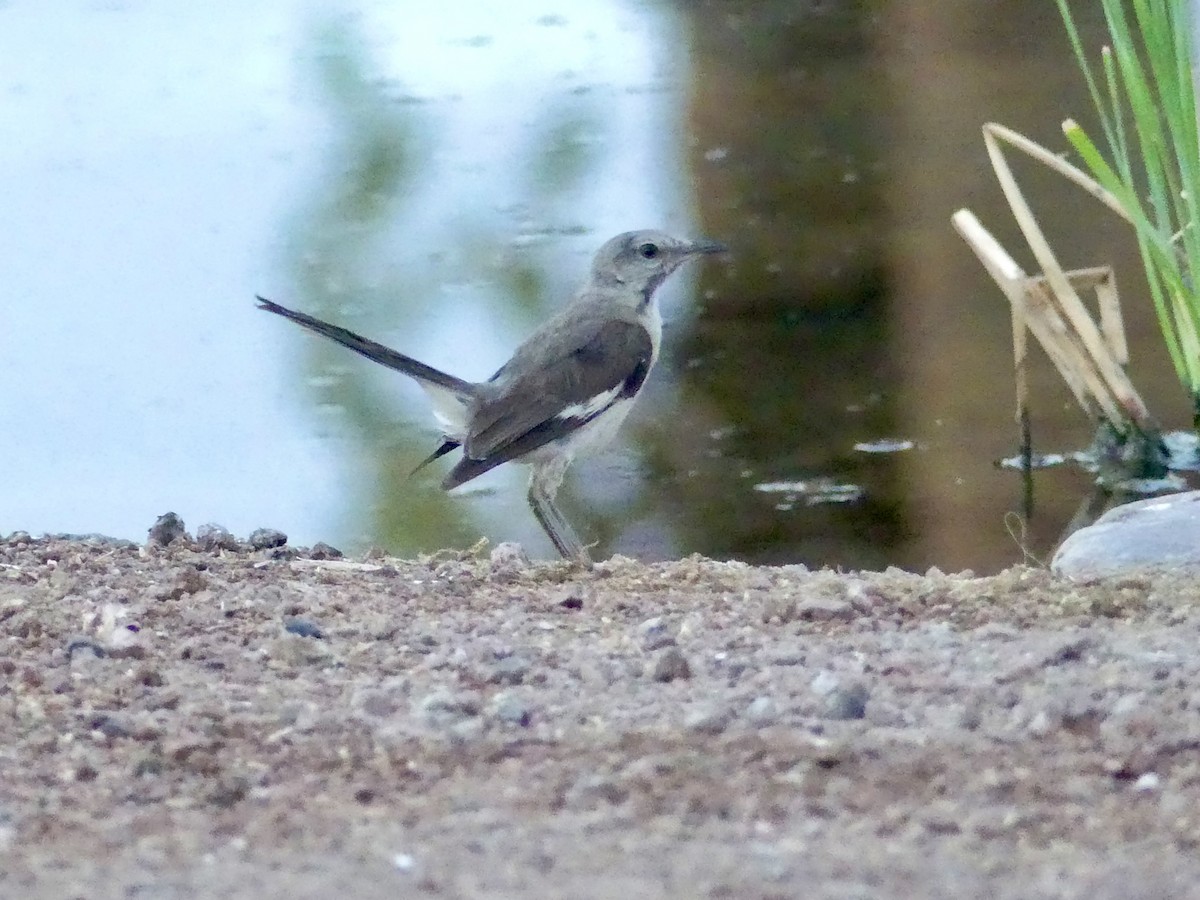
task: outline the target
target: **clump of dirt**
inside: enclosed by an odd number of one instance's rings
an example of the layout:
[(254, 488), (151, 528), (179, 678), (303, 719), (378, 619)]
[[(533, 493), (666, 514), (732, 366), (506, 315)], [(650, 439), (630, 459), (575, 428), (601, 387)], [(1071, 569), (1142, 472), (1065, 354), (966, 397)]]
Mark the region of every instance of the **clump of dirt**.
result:
[(1018, 567), (994, 576), (813, 571), (691, 559), (648, 565), (619, 557), (585, 572), (560, 564), (529, 564), (514, 547), (416, 560), (337, 558), (336, 552), (173, 536), (168, 546), (13, 535), (0, 548), (0, 896), (25, 897), (518, 897), (1184, 897), (1200, 882), (1200, 585), (1170, 574), (1075, 583)]

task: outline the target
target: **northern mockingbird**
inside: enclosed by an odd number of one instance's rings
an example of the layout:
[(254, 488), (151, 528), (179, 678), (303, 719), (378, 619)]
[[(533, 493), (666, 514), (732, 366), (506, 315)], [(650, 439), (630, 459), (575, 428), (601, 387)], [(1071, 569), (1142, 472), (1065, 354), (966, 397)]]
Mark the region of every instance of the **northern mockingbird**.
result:
[(414, 472), (461, 446), (463, 454), (441, 483), (444, 490), (451, 490), (504, 463), (514, 461), (532, 466), (527, 500), (536, 518), (563, 557), (590, 565), (588, 552), (554, 502), (568, 465), (577, 453), (601, 447), (616, 433), (657, 359), (663, 325), (654, 292), (675, 269), (693, 257), (725, 251), (724, 245), (708, 240), (686, 241), (654, 230), (623, 233), (605, 243), (595, 255), (587, 281), (570, 304), (553, 316), (519, 346), (509, 361), (484, 383), (469, 382), (443, 372), (347, 330), (258, 297), (259, 307), (288, 319), (416, 380), (429, 396), (443, 436), (442, 443)]

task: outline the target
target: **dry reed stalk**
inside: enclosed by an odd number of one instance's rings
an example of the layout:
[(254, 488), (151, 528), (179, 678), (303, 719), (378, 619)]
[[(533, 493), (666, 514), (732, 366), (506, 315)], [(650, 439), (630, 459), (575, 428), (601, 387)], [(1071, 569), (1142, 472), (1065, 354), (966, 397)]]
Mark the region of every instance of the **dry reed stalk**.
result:
[[(1002, 142), (1022, 151), (1070, 180), (1125, 218), (1116, 198), (1082, 171), (1024, 136), (991, 122), (983, 127), (985, 143), (996, 175), (1020, 229), (1044, 274), (1036, 276), (1027, 275), (969, 210), (958, 210), (951, 220), (1008, 300), (1011, 305), (1017, 402), (1017, 420), (1021, 425), (1023, 454), (1030, 459), (1026, 335), (1030, 331), (1045, 350), (1085, 413), (1095, 421), (1107, 423), (1123, 435), (1157, 431), (1145, 404), (1125, 372), (1128, 350), (1113, 269), (1107, 266), (1065, 272), (1052, 251), (1004, 156)], [(1100, 321), (1097, 325), (1078, 294), (1082, 291), (1095, 291)]]

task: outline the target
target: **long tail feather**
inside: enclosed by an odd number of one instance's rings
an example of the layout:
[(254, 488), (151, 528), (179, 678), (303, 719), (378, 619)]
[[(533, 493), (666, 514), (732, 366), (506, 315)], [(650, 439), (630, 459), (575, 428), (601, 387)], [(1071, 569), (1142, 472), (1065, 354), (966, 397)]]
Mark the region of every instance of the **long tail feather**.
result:
[(457, 441), (445, 439), (441, 445), (410, 472), (408, 477), (412, 477), (434, 461), (458, 448), (461, 444)]
[(258, 295), (258, 308), (277, 314), (354, 351), (373, 361), (423, 382), (444, 388), (464, 398), (473, 398), (477, 392), (476, 385), (448, 374), (341, 327), (330, 324), (303, 313), (291, 310)]

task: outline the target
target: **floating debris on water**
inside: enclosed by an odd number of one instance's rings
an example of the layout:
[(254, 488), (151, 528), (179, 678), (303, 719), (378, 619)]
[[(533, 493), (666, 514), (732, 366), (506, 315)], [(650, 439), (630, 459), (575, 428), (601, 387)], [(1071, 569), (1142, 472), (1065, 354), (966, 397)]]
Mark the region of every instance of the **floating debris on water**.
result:
[[(1109, 447), (1099, 443), (1088, 449), (1062, 453), (1033, 454), (1030, 461), (1031, 470), (1046, 469), (1071, 464), (1089, 473), (1098, 475), (1097, 480), (1108, 491), (1135, 496), (1156, 496), (1185, 490), (1188, 485), (1186, 479), (1174, 473), (1180, 471), (1200, 471), (1200, 439), (1194, 433), (1177, 431), (1162, 434), (1161, 447), (1167, 471), (1163, 474), (1138, 475), (1133, 474), (1126, 477), (1120, 466), (1114, 467), (1108, 455)], [(1021, 455), (1000, 459), (996, 465), (1003, 470), (1024, 471), (1025, 465)]]
[[(1068, 454), (1058, 453), (1032, 454), (1030, 465), (1031, 469), (1040, 469), (1057, 467), (1068, 462), (1076, 462), (1083, 463), (1082, 452)], [(1022, 456), (1019, 455), (998, 460), (998, 468), (1021, 471), (1025, 468)]]
[(913, 449), (916, 445), (912, 440), (902, 439), (882, 439), (874, 441), (854, 443), (853, 449), (859, 452), (876, 454), (901, 452)]
[(851, 503), (861, 499), (864, 494), (863, 487), (853, 484), (836, 483), (830, 478), (816, 478), (808, 481), (787, 481), (765, 482), (754, 485), (754, 490), (763, 493), (783, 495), (774, 508), (782, 511), (791, 510), (801, 499), (804, 506)]

